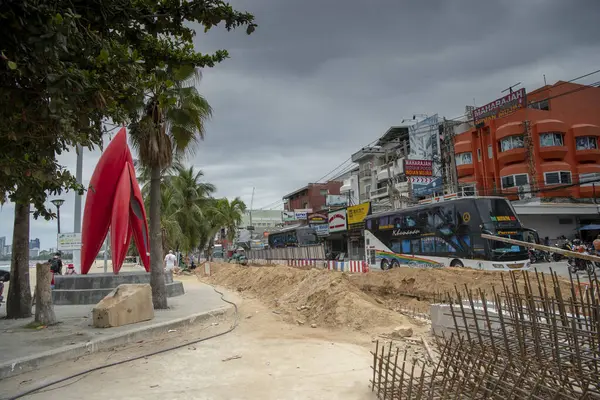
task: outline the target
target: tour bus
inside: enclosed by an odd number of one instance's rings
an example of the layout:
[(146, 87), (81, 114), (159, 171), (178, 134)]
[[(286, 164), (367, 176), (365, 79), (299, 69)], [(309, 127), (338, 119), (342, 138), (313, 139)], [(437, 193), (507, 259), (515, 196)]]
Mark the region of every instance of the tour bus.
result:
[(527, 248), (496, 241), (481, 238), (481, 234), (485, 233), (514, 239), (528, 241), (533, 231), (522, 226), (509, 201), (500, 197), (456, 197), (449, 200), (393, 211), (374, 214), (367, 217), (365, 225), (365, 255), (370, 268), (386, 270), (397, 266), (430, 267), (452, 266), (491, 270), (515, 270), (528, 269), (530, 265)]
[(270, 233), (268, 239), (269, 247), (272, 248), (295, 247), (313, 245), (318, 243), (318, 238), (314, 229), (308, 226), (295, 225), (283, 229), (279, 231)]

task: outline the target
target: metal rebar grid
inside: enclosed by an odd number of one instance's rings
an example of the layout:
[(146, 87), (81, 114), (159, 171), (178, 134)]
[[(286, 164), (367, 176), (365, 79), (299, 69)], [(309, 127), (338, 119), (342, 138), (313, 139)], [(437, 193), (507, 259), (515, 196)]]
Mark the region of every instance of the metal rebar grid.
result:
[(454, 323), (454, 331), (450, 337), (437, 337), (434, 346), (440, 355), (438, 363), (431, 368), (416, 360), (406, 360), (406, 352), (377, 344), (373, 357), (372, 389), (380, 399), (600, 399), (600, 284), (595, 274), (589, 277), (590, 282), (582, 285), (579, 279), (571, 277), (569, 293), (563, 293), (565, 287), (554, 272), (546, 275), (537, 272), (532, 276), (523, 272), (521, 281), (517, 280), (516, 271), (504, 277), (500, 293), (493, 290), (491, 294), (457, 289), (453, 300), (448, 294), (449, 312)]

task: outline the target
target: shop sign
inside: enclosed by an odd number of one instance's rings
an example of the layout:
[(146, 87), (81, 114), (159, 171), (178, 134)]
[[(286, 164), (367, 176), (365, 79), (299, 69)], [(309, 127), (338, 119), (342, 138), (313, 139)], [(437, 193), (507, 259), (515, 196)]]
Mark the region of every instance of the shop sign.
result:
[(59, 251), (63, 251), (70, 250), (68, 251), (77, 250), (81, 250), (81, 233), (59, 233), (57, 239), (57, 248)]
[(404, 172), (406, 176), (433, 176), (433, 160), (414, 160), (404, 159)]
[(328, 218), (326, 214), (322, 213), (313, 213), (308, 215), (308, 223), (311, 225), (323, 224), (327, 224), (328, 220)]
[(361, 227), (364, 223), (365, 218), (369, 215), (371, 203), (367, 202), (355, 206), (351, 206), (347, 208), (347, 220), (348, 226), (352, 228)]
[(348, 205), (348, 197), (343, 195), (327, 195), (326, 198), (326, 206), (331, 207), (343, 207)]
[(473, 118), (476, 127), (480, 127), (492, 120), (511, 114), (519, 109), (526, 107), (526, 92), (524, 88), (513, 92), (503, 97), (481, 107), (475, 108), (473, 111)]
[(333, 211), (328, 214), (328, 220), (329, 232), (331, 233), (345, 231), (347, 228), (347, 223), (346, 208), (341, 210)]
[(285, 223), (286, 222), (296, 221), (296, 216), (294, 211), (283, 211), (282, 214), (282, 219)]
[(328, 236), (329, 234), (329, 228), (328, 224), (324, 223), (326, 224), (317, 224), (313, 226), (312, 226), (317, 236)]

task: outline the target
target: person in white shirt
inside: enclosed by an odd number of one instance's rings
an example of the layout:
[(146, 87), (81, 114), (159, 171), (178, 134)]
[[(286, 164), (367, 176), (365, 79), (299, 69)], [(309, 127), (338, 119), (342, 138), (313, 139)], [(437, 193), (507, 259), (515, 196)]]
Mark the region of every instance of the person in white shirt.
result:
[(172, 250), (170, 250), (166, 256), (164, 262), (165, 267), (165, 271), (174, 271), (176, 264), (177, 259)]

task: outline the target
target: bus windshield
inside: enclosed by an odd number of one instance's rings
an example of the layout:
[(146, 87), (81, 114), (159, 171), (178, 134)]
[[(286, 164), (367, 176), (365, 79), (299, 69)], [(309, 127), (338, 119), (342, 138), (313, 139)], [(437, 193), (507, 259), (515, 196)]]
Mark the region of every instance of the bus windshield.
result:
[(520, 223), (508, 201), (504, 199), (494, 198), (480, 198), (475, 203), (478, 209), (483, 227), (485, 229), (491, 230), (499, 228), (521, 228)]
[[(496, 261), (503, 260), (522, 259), (527, 257), (528, 251), (525, 247), (508, 243), (492, 240), (488, 240), (491, 254), (491, 259)], [(511, 239), (523, 241), (523, 233), (519, 231), (497, 231), (497, 235)]]

